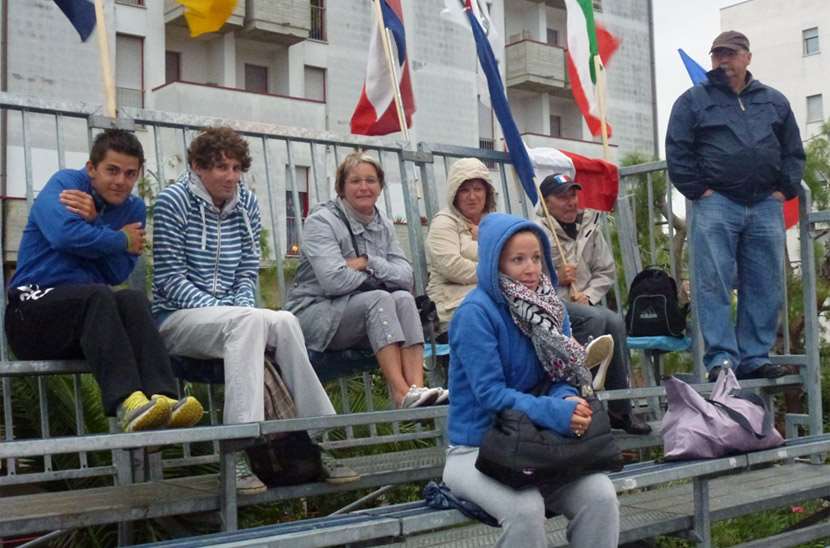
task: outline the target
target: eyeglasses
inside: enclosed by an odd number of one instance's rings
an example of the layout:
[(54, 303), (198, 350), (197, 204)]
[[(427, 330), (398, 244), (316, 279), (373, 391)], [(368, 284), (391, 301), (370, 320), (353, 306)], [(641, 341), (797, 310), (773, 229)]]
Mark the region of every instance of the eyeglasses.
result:
[(353, 185), (358, 185), (364, 182), (369, 185), (374, 185), (379, 183), (379, 179), (376, 177), (365, 177), (363, 178), (357, 177), (347, 179), (346, 183)]

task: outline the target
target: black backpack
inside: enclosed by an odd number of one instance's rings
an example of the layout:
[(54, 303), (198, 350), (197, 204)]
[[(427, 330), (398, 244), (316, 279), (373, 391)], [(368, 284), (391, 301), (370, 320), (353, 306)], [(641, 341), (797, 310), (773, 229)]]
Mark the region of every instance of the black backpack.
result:
[(674, 279), (662, 268), (653, 267), (647, 267), (636, 276), (632, 282), (628, 296), (628, 309), (626, 315), (626, 326), (628, 335), (633, 337), (650, 336), (665, 336), (682, 337), (685, 331), (688, 306), (680, 307), (678, 301), (677, 285)]

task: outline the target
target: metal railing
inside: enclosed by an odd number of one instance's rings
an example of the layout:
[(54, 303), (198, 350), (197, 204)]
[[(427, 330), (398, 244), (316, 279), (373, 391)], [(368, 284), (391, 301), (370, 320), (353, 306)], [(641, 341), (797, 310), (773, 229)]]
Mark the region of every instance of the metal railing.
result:
[[(8, 172), (3, 194), (25, 196), (26, 201), (5, 201), (0, 226), (4, 237), (0, 245), (0, 257), (17, 236), (8, 221), (26, 216), (10, 213), (13, 208), (31, 204), (37, 189), (55, 169), (67, 167), (67, 157), (84, 158), (96, 129), (115, 125), (127, 128), (144, 127), (139, 136), (146, 148), (149, 200), (184, 169), (185, 150), (200, 127), (219, 124), (231, 126), (247, 138), (254, 162), (246, 181), (259, 196), (271, 254), (263, 258), (263, 268), (274, 268), (279, 294), (284, 299), (286, 289), (285, 268), (286, 244), (295, 240), (302, 246), (302, 222), (286, 226), (286, 192), (290, 192), (294, 220), (302, 219), (302, 204), (295, 179), (298, 165), (309, 168), (308, 208), (333, 196), (334, 171), (342, 158), (352, 150), (363, 149), (378, 158), (388, 177), (379, 208), (389, 218), (403, 217), (406, 221), (406, 242), (401, 242), (414, 266), (416, 293), (423, 294), (427, 277), (422, 218), (431, 219), (445, 204), (446, 177), (453, 160), (471, 156), (492, 164), (498, 210), (535, 219), (534, 211), (513, 174), (505, 152), (450, 145), (421, 143), (415, 148), (387, 140), (336, 135), (332, 133), (184, 114), (124, 108), (118, 121), (99, 117), (97, 107), (0, 94), (0, 109), (8, 116), (6, 143), (12, 165), (20, 165), (23, 184), (16, 192), (8, 187), (16, 174)], [(617, 209), (603, 228), (610, 242), (613, 228), (619, 240), (623, 268), (611, 296), (621, 304), (626, 288), (645, 261), (655, 263), (668, 256), (671, 274), (683, 278), (685, 254), (671, 253), (680, 221), (674, 209), (675, 192), (665, 179), (665, 162), (656, 163), (622, 168)], [(801, 376), (807, 391), (809, 413), (793, 420), (815, 434), (822, 430), (814, 265), (810, 225), (821, 218), (810, 214), (810, 194), (806, 189), (801, 201), (801, 269), (805, 317), (805, 353), (775, 357), (776, 363), (790, 363), (801, 366)], [(52, 478), (114, 473), (111, 466), (90, 470), (82, 452), (77, 467), (57, 473), (45, 458), (41, 480)], [(15, 440), (12, 418), (12, 377), (2, 376), (3, 439)], [(37, 379), (42, 438), (50, 436), (45, 381)], [(73, 376), (76, 434), (84, 434), (84, 411), (80, 405), (79, 376)], [(639, 397), (651, 388), (639, 393), (635, 390), (609, 392), (610, 398)], [(14, 459), (7, 459), (8, 476), (0, 479), (0, 484), (24, 480), (9, 480), (16, 472)], [(4, 338), (0, 337), (0, 361), (9, 362)], [(349, 394), (345, 379), (339, 383), (341, 397)], [(367, 394), (371, 395), (370, 374), (364, 374)], [(701, 375), (700, 352), (695, 355), (696, 372)], [(5, 308), (5, 294), (0, 299), (0, 312)], [(438, 427), (431, 435), (440, 436)], [(35, 168), (43, 170), (35, 177)]]

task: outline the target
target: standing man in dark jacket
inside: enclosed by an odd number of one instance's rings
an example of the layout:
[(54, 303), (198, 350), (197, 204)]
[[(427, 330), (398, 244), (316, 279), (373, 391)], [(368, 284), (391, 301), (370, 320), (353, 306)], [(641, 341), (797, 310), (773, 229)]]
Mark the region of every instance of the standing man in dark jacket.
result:
[[(669, 175), (676, 188), (693, 202), (691, 240), (694, 251), (693, 270), (693, 291), (705, 347), (704, 363), (713, 382), (722, 366), (727, 364), (734, 368), (739, 378), (775, 378), (787, 372), (782, 366), (770, 364), (768, 353), (774, 342), (784, 287), (781, 271), (785, 241), (782, 203), (798, 194), (805, 158), (798, 128), (788, 102), (780, 92), (755, 80), (747, 69), (752, 57), (747, 37), (738, 31), (726, 31), (715, 39), (710, 50), (712, 65), (707, 81), (686, 91), (675, 103), (668, 126), (666, 148)], [(731, 298), (733, 286), (738, 290), (737, 324), (731, 324)]]

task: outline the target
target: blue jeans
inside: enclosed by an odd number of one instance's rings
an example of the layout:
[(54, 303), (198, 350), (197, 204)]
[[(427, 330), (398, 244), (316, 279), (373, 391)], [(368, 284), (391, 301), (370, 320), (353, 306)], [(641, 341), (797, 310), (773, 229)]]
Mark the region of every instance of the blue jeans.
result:
[[(705, 347), (704, 364), (707, 369), (729, 362), (739, 375), (745, 376), (769, 361), (768, 354), (775, 340), (779, 314), (783, 301), (782, 265), (785, 241), (782, 203), (771, 196), (751, 206), (741, 205), (716, 192), (694, 202), (691, 230), (694, 279), (693, 294)], [(731, 300), (733, 288), (737, 288), (737, 322), (733, 326)]]

